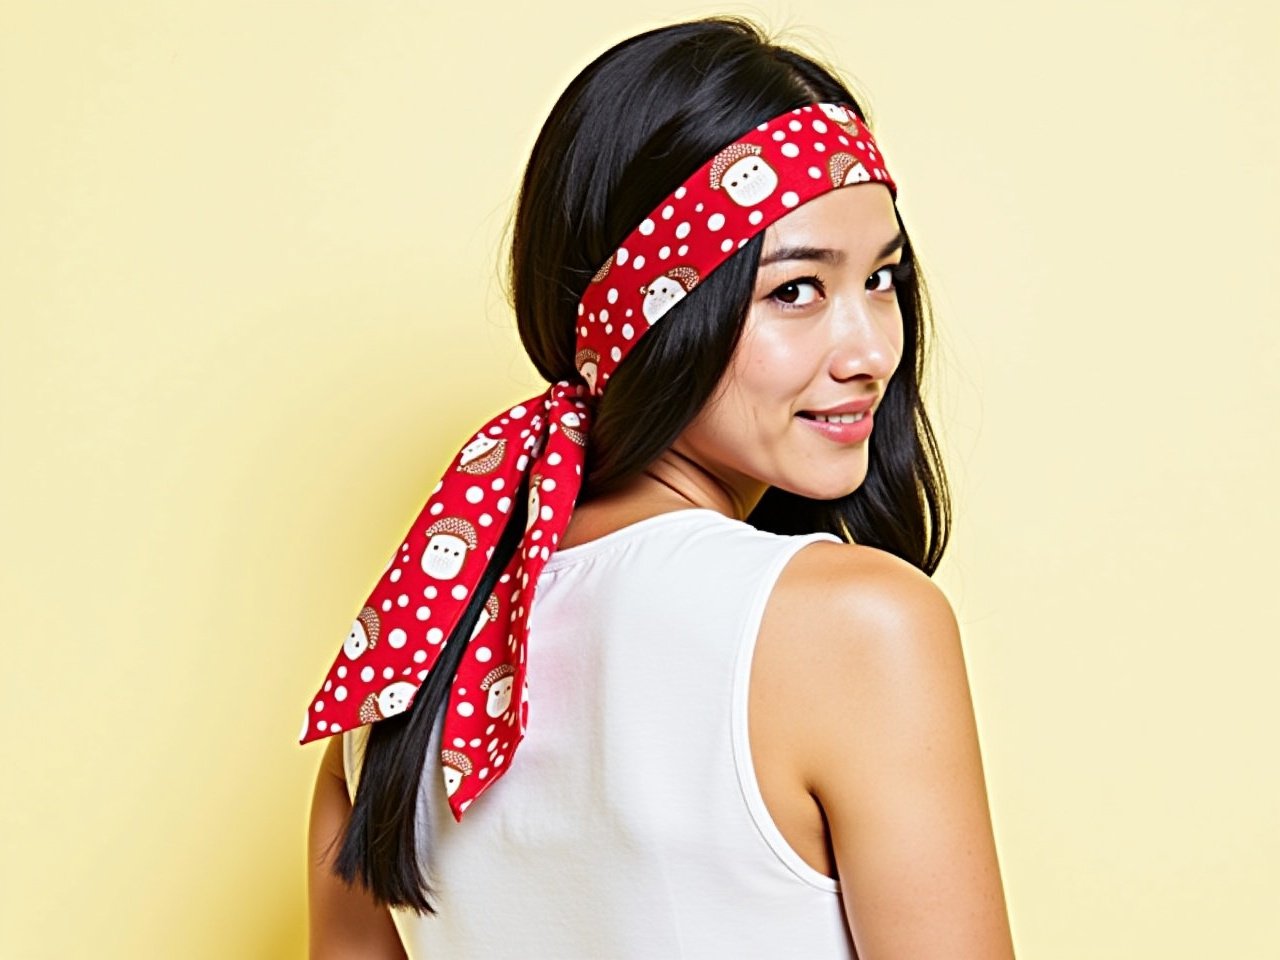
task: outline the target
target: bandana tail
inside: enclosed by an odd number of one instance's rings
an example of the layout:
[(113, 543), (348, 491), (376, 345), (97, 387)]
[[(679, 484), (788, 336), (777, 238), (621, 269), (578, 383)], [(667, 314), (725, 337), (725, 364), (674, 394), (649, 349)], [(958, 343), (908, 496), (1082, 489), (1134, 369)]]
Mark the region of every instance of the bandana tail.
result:
[(551, 389), (491, 418), (453, 458), (361, 608), (321, 687), (308, 706), (299, 737), (301, 745), (404, 712), (439, 659), (490, 559), (511, 508), (510, 492), (518, 489), (530, 452), (539, 444), (541, 432), (527, 413), (545, 408)]
[(460, 665), (446, 713), (442, 735), (442, 770), (451, 810), (458, 823), (469, 805), (508, 770), (528, 723), (530, 690), (526, 681), (528, 623), (539, 575), (547, 560), (553, 555), (570, 518), (581, 487), (585, 461), (588, 413), (579, 387), (563, 381), (556, 384), (545, 407), (546, 422), (541, 449), (534, 451), (528, 488), (528, 507), (525, 531), (489, 602), (502, 612), (475, 636)]

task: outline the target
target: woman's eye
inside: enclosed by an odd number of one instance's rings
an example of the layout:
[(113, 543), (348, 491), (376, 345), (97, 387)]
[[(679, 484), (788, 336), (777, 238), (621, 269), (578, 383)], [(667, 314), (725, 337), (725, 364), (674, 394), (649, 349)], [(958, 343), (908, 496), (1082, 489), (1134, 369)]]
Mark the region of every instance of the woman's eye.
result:
[[(886, 266), (878, 270), (868, 278), (869, 288), (874, 292), (885, 292), (893, 289), (895, 279), (894, 270), (894, 266)], [(886, 285), (877, 286), (874, 282), (878, 276), (881, 278), (881, 282)]]
[[(869, 288), (874, 292), (885, 292), (896, 290), (897, 286), (906, 281), (909, 277), (913, 268), (911, 263), (900, 263), (883, 266), (869, 277)], [(881, 277), (883, 282), (888, 283), (884, 287), (872, 284), (876, 277)]]
[(784, 284), (777, 288), (771, 295), (775, 299), (781, 302), (788, 308), (797, 308), (810, 305), (818, 300), (821, 294), (821, 287), (818, 278), (811, 277), (798, 279)]

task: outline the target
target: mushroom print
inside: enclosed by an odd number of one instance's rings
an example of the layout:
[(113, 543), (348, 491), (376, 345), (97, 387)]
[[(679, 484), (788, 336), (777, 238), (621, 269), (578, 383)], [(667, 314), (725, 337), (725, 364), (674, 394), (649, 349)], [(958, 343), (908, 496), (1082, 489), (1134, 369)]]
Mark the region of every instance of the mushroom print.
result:
[(861, 161), (850, 154), (845, 152), (837, 152), (831, 156), (828, 165), (828, 172), (833, 186), (841, 186), (856, 183), (869, 181), (871, 176)]
[(715, 158), (710, 171), (710, 183), (713, 190), (723, 189), (736, 204), (743, 207), (755, 206), (773, 193), (779, 182), (777, 172), (760, 156), (762, 148), (753, 144), (734, 143), (722, 150)]
[(456, 750), (444, 749), (441, 753), (443, 779), (447, 795), (452, 796), (460, 784), (463, 777), (470, 774), (473, 768), (470, 759), (464, 754)]
[(405, 681), (398, 681), (387, 685), (378, 695), (377, 700), (378, 708), (384, 718), (402, 713), (408, 707), (416, 689), (416, 685)]
[(576, 444), (585, 447), (587, 438), (581, 429), (582, 419), (579, 414), (573, 411), (566, 411), (560, 419), (560, 429)]
[(496, 593), (491, 593), (482, 610), (471, 633), (470, 639), (474, 640), (488, 623), (497, 619), (499, 611), (499, 603)]
[(370, 723), (404, 712), (409, 705), (416, 688), (414, 684), (404, 681), (399, 681), (389, 684), (377, 693), (370, 693), (361, 704), (359, 717), (361, 724)]
[(687, 295), (697, 283), (699, 278), (695, 269), (685, 266), (679, 266), (673, 268), (649, 283), (644, 290), (645, 296), (642, 311), (647, 321), (651, 324), (657, 321), (673, 306)]
[(343, 645), (343, 651), (349, 659), (355, 660), (367, 651), (376, 647), (380, 631), (380, 625), (377, 613), (372, 607), (366, 605), (361, 611), (358, 618), (354, 621), (348, 636)]
[(421, 569), (428, 575), (436, 579), (447, 580), (456, 577), (462, 568), (468, 551), (476, 548), (478, 543), (475, 527), (463, 517), (449, 516), (435, 521), (425, 532), (428, 542), (421, 559)]
[(575, 366), (586, 382), (589, 390), (593, 395), (596, 391), (596, 386), (600, 356), (598, 352), (589, 348), (584, 348), (575, 354)]
[(502, 664), (487, 673), (480, 685), (481, 691), (487, 692), (486, 712), (489, 717), (494, 718), (502, 716), (509, 706), (512, 698), (515, 668), (510, 664)]
[(531, 475), (528, 497), (528, 509), (526, 525), (526, 533), (539, 518), (541, 509), (539, 487), (543, 479), (541, 473), (535, 472)]
[(507, 442), (505, 438), (494, 438), (482, 435), (468, 443), (461, 452), (457, 469), (468, 474), (479, 475), (491, 473), (500, 466), (504, 458)]
[(844, 107), (839, 105), (827, 103), (822, 103), (818, 105), (826, 117), (846, 132), (857, 136), (861, 135), (854, 114)]

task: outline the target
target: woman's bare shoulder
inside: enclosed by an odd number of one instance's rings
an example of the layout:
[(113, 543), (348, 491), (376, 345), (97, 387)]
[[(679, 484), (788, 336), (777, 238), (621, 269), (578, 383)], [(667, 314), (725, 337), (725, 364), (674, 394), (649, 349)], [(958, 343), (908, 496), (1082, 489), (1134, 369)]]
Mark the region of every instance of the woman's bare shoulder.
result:
[[(795, 742), (809, 745), (805, 766), (821, 768), (829, 763), (832, 751), (846, 749), (842, 739), (833, 742), (823, 734), (857, 721), (858, 704), (867, 704), (869, 684), (902, 690), (903, 671), (928, 673), (964, 671), (955, 616), (945, 594), (923, 571), (887, 551), (863, 545), (817, 541), (798, 550), (784, 567), (767, 602), (755, 653), (777, 714)], [(815, 697), (815, 683), (841, 695)], [(928, 684), (928, 676), (919, 676), (914, 685)]]
[[(798, 784), (819, 801), (827, 821), (848, 917), (859, 947), (871, 955), (1012, 957), (1012, 953), (974, 715), (957, 621), (945, 593), (921, 570), (884, 550), (820, 541), (799, 550), (785, 568), (765, 611), (769, 629), (761, 632), (775, 717), (787, 727)], [(954, 952), (958, 943), (968, 944), (972, 952)]]
[(955, 631), (955, 615), (942, 589), (923, 571), (886, 550), (861, 545), (820, 540), (797, 551), (780, 575), (771, 601), (788, 610), (797, 640), (814, 652), (829, 647), (828, 653), (840, 657), (858, 657), (859, 653), (874, 654), (873, 646), (886, 643), (896, 645)]
[[(900, 697), (909, 696), (908, 686), (922, 692), (936, 683), (967, 684), (956, 616), (943, 590), (925, 573), (905, 560), (878, 548), (820, 540), (797, 551), (779, 577), (767, 609), (769, 636), (760, 638), (773, 648), (771, 659), (786, 675), (795, 703), (809, 701), (805, 711), (809, 724), (840, 723), (855, 719), (858, 703), (867, 703), (871, 685)], [(814, 704), (810, 686), (816, 676), (838, 681), (846, 693), (858, 697), (824, 697)], [(823, 739), (818, 737), (813, 746), (823, 748)]]

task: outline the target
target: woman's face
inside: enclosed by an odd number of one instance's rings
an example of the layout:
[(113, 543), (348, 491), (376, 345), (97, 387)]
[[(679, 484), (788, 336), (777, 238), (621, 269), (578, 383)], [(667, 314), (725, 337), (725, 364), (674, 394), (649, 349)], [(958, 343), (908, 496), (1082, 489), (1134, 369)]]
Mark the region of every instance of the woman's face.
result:
[(715, 395), (673, 445), (737, 492), (745, 503), (753, 503), (771, 485), (808, 498), (824, 500), (845, 496), (861, 485), (867, 473), (869, 445), (876, 442), (876, 426), (863, 438), (867, 422), (823, 429), (801, 411), (823, 411), (853, 402), (870, 400), (875, 411), (902, 356), (903, 322), (895, 293), (894, 268), (902, 259), (902, 243), (891, 194), (883, 184), (863, 183), (830, 191), (802, 205), (766, 228), (757, 279), (742, 337)]

